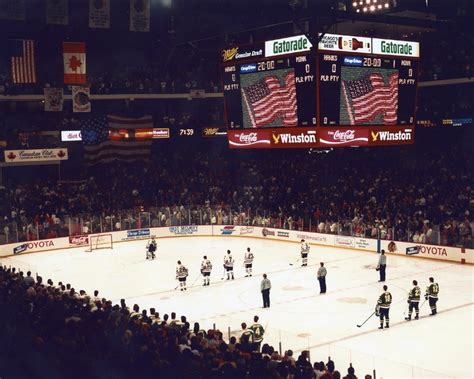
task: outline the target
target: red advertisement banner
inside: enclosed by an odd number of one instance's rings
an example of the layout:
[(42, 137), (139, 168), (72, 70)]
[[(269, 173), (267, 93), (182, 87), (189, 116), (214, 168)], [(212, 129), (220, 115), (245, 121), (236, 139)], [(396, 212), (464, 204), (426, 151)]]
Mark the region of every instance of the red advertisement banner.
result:
[(345, 146), (364, 146), (368, 144), (369, 138), (369, 132), (367, 128), (347, 129), (340, 128), (338, 129), (332, 129), (320, 128), (319, 133), (320, 146), (340, 147)]
[(384, 145), (393, 145), (412, 144), (414, 141), (414, 129), (409, 127), (399, 128), (401, 127), (394, 127), (390, 128), (386, 127), (375, 127), (370, 129), (369, 138), (369, 145), (375, 146)]
[(270, 148), (271, 146), (271, 139), (270, 132), (266, 130), (256, 130), (253, 129), (249, 130), (229, 130), (228, 133), (229, 148)]

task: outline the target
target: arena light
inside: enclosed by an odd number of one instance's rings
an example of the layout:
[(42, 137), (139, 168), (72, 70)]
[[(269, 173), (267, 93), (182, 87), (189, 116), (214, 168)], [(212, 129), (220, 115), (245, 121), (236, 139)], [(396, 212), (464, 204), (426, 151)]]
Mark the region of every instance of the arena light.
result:
[(361, 0), (357, 1), (352, 0), (352, 10), (358, 13), (365, 12), (363, 13), (371, 12), (384, 11), (388, 10), (391, 6), (392, 0)]

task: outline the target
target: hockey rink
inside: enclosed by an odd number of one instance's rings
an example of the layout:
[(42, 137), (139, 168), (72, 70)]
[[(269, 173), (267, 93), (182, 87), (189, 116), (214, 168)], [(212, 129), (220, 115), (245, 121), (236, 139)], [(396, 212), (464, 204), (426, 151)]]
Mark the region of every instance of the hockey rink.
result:
[[(311, 350), (311, 362), (326, 361), (330, 355), (343, 377), (351, 361), (359, 378), (376, 370), (377, 378), (473, 378), (474, 335), (473, 331), (474, 309), (474, 267), (410, 257), (388, 255), (387, 260), (387, 284), (393, 297), (390, 313), (390, 329), (378, 330), (379, 321), (374, 315), (362, 328), (357, 327), (373, 312), (379, 295), (383, 292), (375, 268), (379, 256), (375, 253), (356, 251), (311, 245), (308, 267), (291, 266), (299, 257), (300, 244), (251, 238), (227, 237), (182, 237), (158, 239), (157, 259), (151, 262), (145, 259), (146, 240), (114, 244), (113, 250), (107, 249), (85, 253), (86, 247), (23, 255), (0, 259), (1, 263), (37, 272), (46, 280), (50, 278), (55, 282), (71, 283), (77, 292), (83, 288), (91, 295), (96, 288), (101, 296), (117, 302), (124, 297), (130, 307), (136, 303), (142, 308), (154, 307), (161, 315), (175, 311), (178, 316), (185, 315), (192, 326), (196, 320), (205, 330), (216, 326), (227, 337), (229, 332), (238, 337), (241, 322), (252, 323), (255, 314), (266, 329), (264, 340), (278, 350), (281, 342), (282, 350), (292, 349), (296, 358), (301, 350)], [(407, 311), (407, 295), (412, 286), (412, 280), (417, 279), (423, 295), (431, 275), (440, 286), (437, 316), (431, 317), (428, 302), (421, 307), (420, 320), (407, 322), (404, 318)], [(189, 269), (188, 288), (185, 292), (176, 291), (175, 269), (178, 258)], [(223, 258), (227, 249), (231, 249), (235, 262), (235, 280), (223, 280)], [(267, 273), (272, 284), (270, 309), (263, 309), (260, 288), (263, 273)], [(203, 287), (199, 270), (202, 257), (206, 254), (213, 264), (210, 287)], [(246, 247), (251, 247), (255, 257), (252, 277), (244, 278), (243, 258)], [(322, 260), (327, 268), (327, 293), (320, 296), (316, 272)]]

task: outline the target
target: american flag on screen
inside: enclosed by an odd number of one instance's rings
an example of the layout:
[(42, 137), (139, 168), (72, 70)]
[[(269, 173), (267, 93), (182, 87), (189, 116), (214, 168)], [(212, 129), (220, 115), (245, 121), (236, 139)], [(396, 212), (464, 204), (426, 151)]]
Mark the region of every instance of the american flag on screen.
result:
[(282, 119), (283, 125), (287, 127), (296, 126), (298, 121), (297, 116), (296, 89), (294, 70), (286, 72), (283, 76), (284, 84), (282, 85), (279, 78), (274, 75), (266, 75), (256, 83), (242, 89), (242, 96), (249, 115), (252, 127), (256, 128), (267, 126), (278, 119)]
[(142, 135), (149, 136), (153, 128), (153, 121), (152, 116), (145, 116), (138, 118), (131, 118), (110, 115), (100, 117), (90, 118), (83, 121), (81, 127), (81, 131), (84, 148), (84, 159), (86, 164), (92, 165), (114, 161), (125, 161), (146, 160), (150, 156), (152, 140), (148, 137), (143, 138)]
[(16, 84), (27, 84), (36, 83), (37, 79), (36, 77), (35, 56), (35, 48), (33, 40), (10, 40), (9, 43), (11, 72), (12, 82)]
[(367, 124), (375, 121), (380, 115), (384, 125), (396, 124), (397, 120), (398, 102), (398, 71), (388, 74), (388, 84), (385, 84), (383, 74), (376, 72), (371, 73), (360, 79), (350, 81), (342, 80), (342, 90), (349, 117), (350, 124)]

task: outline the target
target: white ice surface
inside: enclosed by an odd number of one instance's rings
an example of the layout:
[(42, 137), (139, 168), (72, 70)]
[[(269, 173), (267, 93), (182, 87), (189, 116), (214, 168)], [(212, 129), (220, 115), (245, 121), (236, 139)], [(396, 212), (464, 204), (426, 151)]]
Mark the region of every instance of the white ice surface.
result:
[[(251, 323), (254, 315), (258, 315), (266, 330), (264, 341), (274, 346), (278, 351), (280, 341), (283, 350), (292, 349), (296, 353), (304, 349), (310, 349), (312, 362), (326, 360), (329, 354), (343, 375), (351, 361), (359, 377), (376, 370), (377, 378), (439, 377), (473, 378), (474, 335), (473, 331), (474, 299), (474, 267), (410, 257), (388, 256), (387, 284), (394, 298), (390, 312), (391, 327), (387, 330), (378, 330), (378, 321), (374, 316), (361, 328), (356, 327), (373, 312), (377, 298), (382, 291), (375, 268), (378, 258), (375, 253), (355, 251), (317, 246), (311, 248), (308, 267), (290, 266), (299, 256), (299, 244), (247, 238), (221, 237), (188, 237), (158, 240), (157, 260), (146, 261), (144, 252), (146, 241), (140, 241), (114, 244), (114, 250), (99, 250), (88, 254), (81, 248), (24, 255), (3, 259), (2, 263), (10, 264), (37, 271), (44, 278), (71, 284), (78, 291), (82, 288), (91, 294), (97, 288), (101, 295), (116, 302), (125, 297), (129, 306), (136, 304), (143, 308), (155, 307), (161, 315), (175, 311), (178, 316), (185, 315), (192, 325), (197, 320), (206, 330), (214, 325), (227, 335), (229, 328), (232, 335), (238, 335), (241, 322)], [(420, 321), (404, 322), (404, 313), (407, 309), (407, 294), (413, 279), (417, 279), (423, 292), (431, 275), (440, 285), (438, 316), (430, 317), (428, 302), (423, 305)], [(188, 289), (185, 293), (175, 289), (175, 269), (178, 258), (189, 268)], [(222, 261), (227, 249), (231, 249), (235, 262), (235, 281), (220, 280), (223, 274)], [(272, 283), (271, 308), (263, 310), (259, 285), (265, 271)], [(198, 270), (204, 253), (210, 258), (214, 266), (209, 287), (204, 287)], [(246, 279), (242, 263), (245, 250), (249, 245), (255, 256), (253, 277)], [(324, 261), (328, 271), (326, 295), (320, 295), (316, 274), (320, 261)]]

